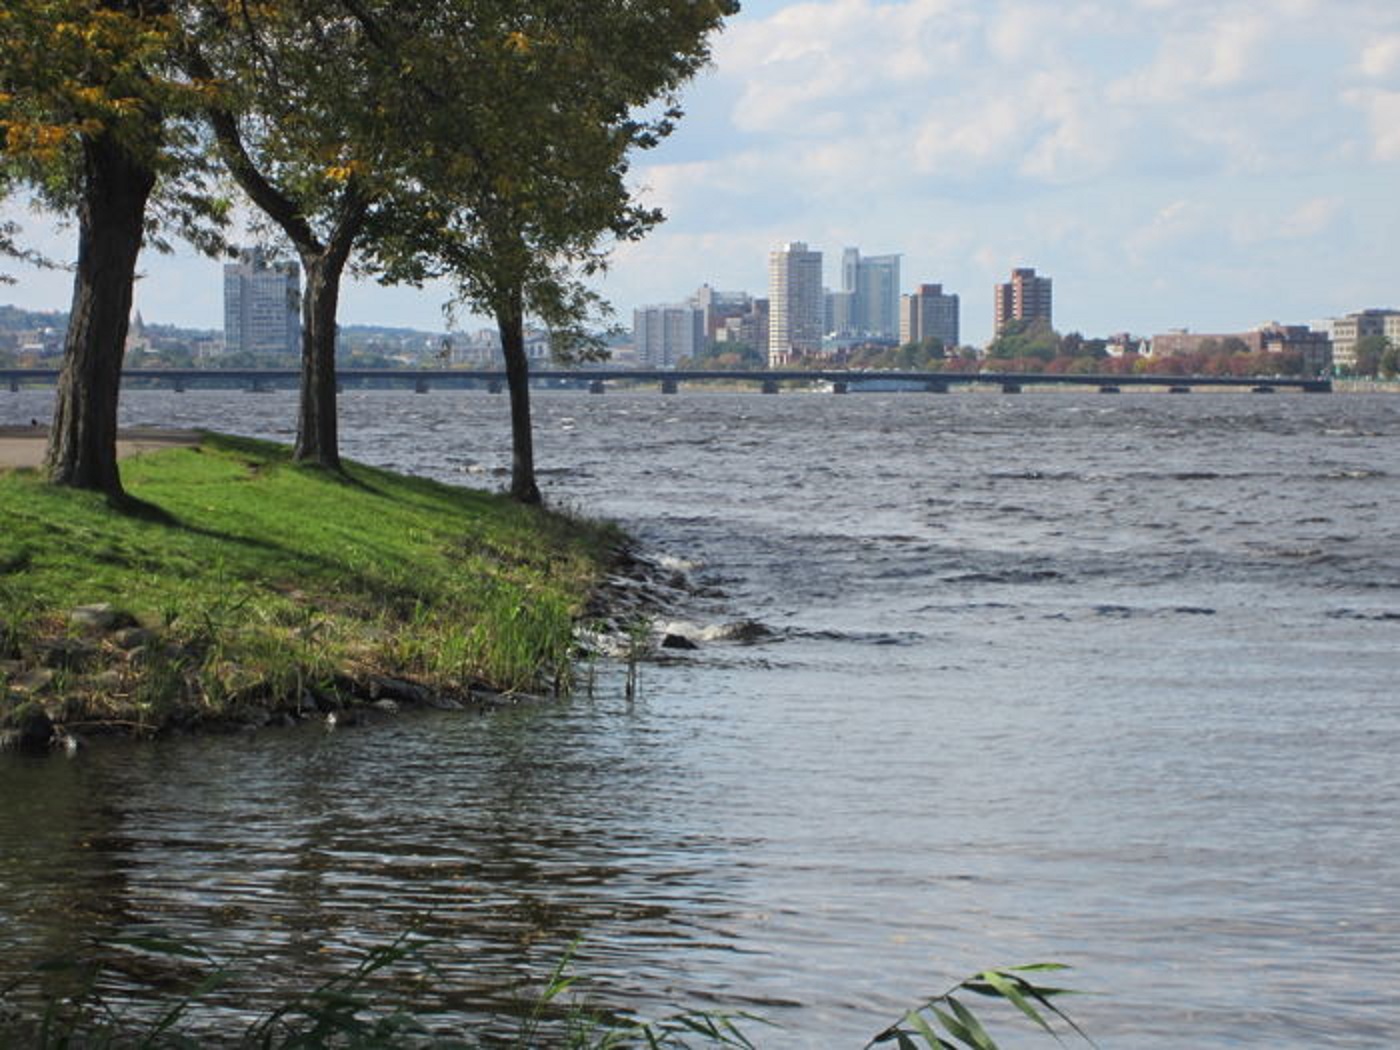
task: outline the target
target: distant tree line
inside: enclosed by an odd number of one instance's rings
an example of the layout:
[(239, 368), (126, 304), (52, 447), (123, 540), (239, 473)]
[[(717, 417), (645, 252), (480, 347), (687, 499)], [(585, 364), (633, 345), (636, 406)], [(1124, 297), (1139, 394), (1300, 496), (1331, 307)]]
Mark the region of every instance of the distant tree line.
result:
[(1308, 370), (1301, 351), (1255, 352), (1240, 338), (1206, 339), (1196, 351), (1148, 356), (1127, 348), (1112, 354), (1107, 340), (1088, 338), (1076, 332), (1061, 335), (1043, 320), (1013, 322), (987, 347), (985, 366), (999, 370), (1051, 374), (1158, 374), (1172, 376), (1304, 376)]

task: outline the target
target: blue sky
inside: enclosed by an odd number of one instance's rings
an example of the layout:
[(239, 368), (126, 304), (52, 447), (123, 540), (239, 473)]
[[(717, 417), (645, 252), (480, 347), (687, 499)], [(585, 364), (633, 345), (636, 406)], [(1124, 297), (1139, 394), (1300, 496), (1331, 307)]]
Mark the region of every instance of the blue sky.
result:
[[(1239, 330), (1263, 321), (1308, 322), (1370, 306), (1400, 306), (1400, 6), (1393, 0), (976, 0), (752, 0), (715, 43), (715, 65), (686, 92), (687, 117), (672, 139), (634, 164), (636, 184), (670, 219), (645, 242), (621, 248), (602, 287), (625, 320), (636, 305), (682, 299), (702, 283), (766, 295), (766, 253), (785, 241), (802, 240), (826, 252), (829, 285), (843, 246), (903, 255), (902, 285), (937, 282), (961, 296), (964, 340), (982, 343), (991, 333), (991, 287), (1016, 266), (1032, 266), (1055, 279), (1055, 326), (1088, 333)], [(183, 253), (171, 259), (147, 255), (136, 301), (146, 319), (216, 328), (221, 323), (219, 265)], [(355, 285), (341, 301), (344, 321), (440, 328), (442, 292), (383, 288)], [(0, 288), (0, 300), (64, 309), (69, 293), (63, 276), (22, 273), (19, 288)], [(65, 255), (63, 240), (27, 219), (37, 241)]]

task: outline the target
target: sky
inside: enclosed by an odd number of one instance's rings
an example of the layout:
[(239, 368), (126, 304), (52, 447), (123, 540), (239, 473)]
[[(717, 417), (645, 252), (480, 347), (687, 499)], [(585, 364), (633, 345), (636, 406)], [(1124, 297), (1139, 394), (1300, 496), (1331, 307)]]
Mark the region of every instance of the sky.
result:
[[(827, 285), (838, 286), (841, 249), (902, 256), (902, 290), (933, 282), (961, 296), (963, 341), (979, 345), (991, 337), (993, 286), (1024, 265), (1054, 279), (1055, 327), (1087, 334), (1240, 331), (1264, 322), (1307, 323), (1369, 307), (1400, 307), (1400, 3), (1383, 0), (750, 0), (714, 42), (714, 64), (684, 91), (685, 119), (662, 147), (636, 156), (632, 174), (642, 199), (665, 210), (669, 220), (641, 243), (620, 246), (601, 288), (626, 324), (635, 306), (684, 300), (702, 284), (766, 296), (768, 252), (792, 240), (824, 251)], [(172, 257), (145, 253), (135, 302), (145, 320), (216, 329), (222, 322), (220, 265), (186, 250)], [(358, 282), (342, 296), (341, 321), (441, 330), (445, 289), (390, 289)], [(20, 284), (0, 289), (0, 302), (65, 310), (71, 293), (67, 275), (6, 268)], [(3, 212), (25, 224), (32, 244), (71, 257), (71, 237), (11, 204)]]

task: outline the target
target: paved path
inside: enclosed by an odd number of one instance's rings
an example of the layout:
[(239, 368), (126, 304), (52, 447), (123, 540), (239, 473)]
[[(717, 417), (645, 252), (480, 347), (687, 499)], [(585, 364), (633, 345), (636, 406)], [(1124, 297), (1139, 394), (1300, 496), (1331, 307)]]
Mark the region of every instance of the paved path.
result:
[[(13, 468), (38, 467), (42, 465), (47, 443), (47, 428), (43, 426), (0, 426), (0, 469)], [(148, 451), (175, 446), (197, 445), (201, 437), (198, 431), (154, 428), (133, 428), (119, 431), (117, 447), (118, 458), (122, 458)]]

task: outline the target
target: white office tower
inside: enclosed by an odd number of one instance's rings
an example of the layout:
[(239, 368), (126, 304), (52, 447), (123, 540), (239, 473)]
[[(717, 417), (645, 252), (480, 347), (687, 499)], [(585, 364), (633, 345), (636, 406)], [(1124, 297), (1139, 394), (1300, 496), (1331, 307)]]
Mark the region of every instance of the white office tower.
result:
[(226, 264), (224, 268), (224, 330), (226, 351), (262, 354), (300, 354), (300, 268), (294, 263), (268, 263), (261, 248), (240, 250), (237, 262)]
[(770, 367), (785, 365), (797, 357), (821, 351), (825, 301), (822, 283), (822, 255), (820, 251), (810, 251), (804, 242), (792, 242), (769, 254), (769, 334), (768, 355)]

